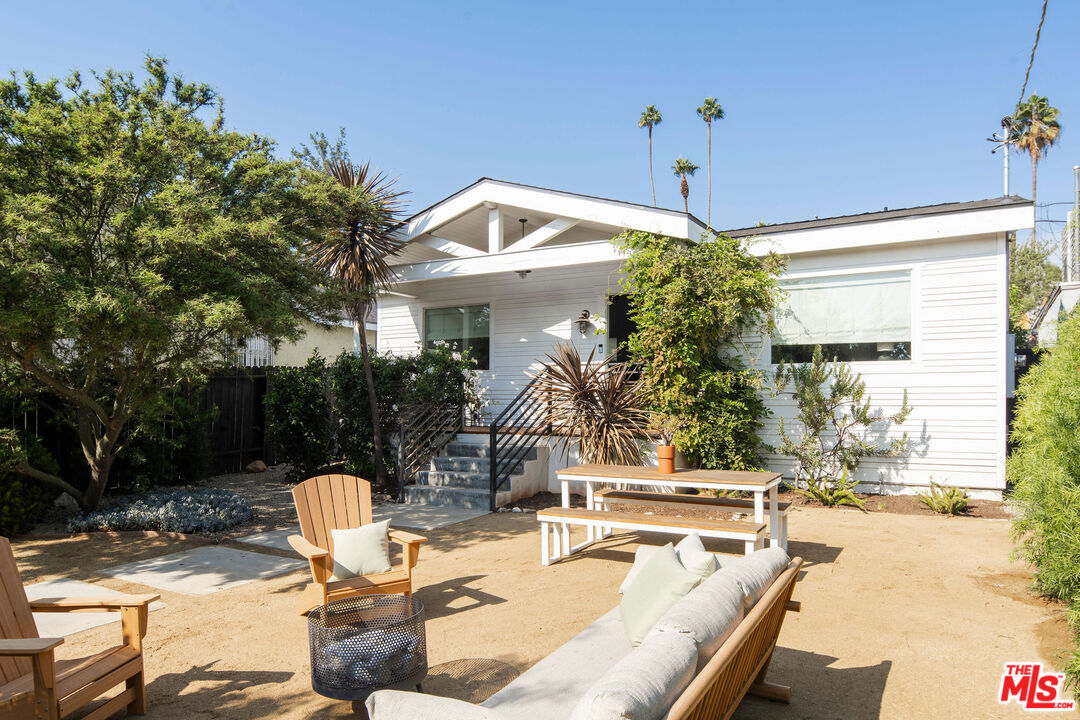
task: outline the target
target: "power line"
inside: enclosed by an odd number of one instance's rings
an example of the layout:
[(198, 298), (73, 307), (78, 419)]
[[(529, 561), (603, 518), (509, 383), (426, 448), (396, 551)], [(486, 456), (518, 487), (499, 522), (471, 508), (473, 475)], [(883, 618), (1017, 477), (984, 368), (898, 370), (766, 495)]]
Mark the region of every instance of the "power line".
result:
[(1026, 72), (1024, 81), (1017, 104), (1019, 106), (1023, 101), (1031, 70), (1046, 14), (1048, 0), (1043, 0), (1042, 11), (1030, 57)]

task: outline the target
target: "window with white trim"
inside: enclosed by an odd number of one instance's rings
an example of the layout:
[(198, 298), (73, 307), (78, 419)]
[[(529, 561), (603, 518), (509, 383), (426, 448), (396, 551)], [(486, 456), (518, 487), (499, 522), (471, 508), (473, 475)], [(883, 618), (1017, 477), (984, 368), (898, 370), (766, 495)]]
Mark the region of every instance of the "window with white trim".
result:
[(490, 305), (478, 305), (440, 308), (429, 308), (424, 311), (424, 347), (430, 349), (435, 347), (437, 343), (444, 343), (456, 351), (468, 350), (478, 370), (490, 370)]
[(780, 303), (776, 313), (776, 325), (772, 338), (771, 362), (810, 362), (815, 346), (821, 345), (825, 358), (849, 362), (910, 360), (912, 351), (911, 277), (909, 271), (844, 275), (783, 281), (781, 285), (788, 295)]

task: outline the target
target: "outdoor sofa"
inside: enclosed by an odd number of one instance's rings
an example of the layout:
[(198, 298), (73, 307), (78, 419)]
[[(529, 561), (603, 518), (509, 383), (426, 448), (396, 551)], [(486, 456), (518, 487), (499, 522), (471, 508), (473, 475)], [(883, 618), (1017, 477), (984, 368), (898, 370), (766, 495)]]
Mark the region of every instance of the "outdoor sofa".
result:
[(800, 609), (791, 597), (802, 563), (801, 558), (789, 559), (785, 551), (775, 546), (727, 562), (666, 612), (636, 649), (631, 647), (617, 606), (479, 706), (448, 698), (391, 690), (374, 692), (366, 703), (371, 720), (595, 720), (613, 718), (695, 720), (729, 717), (747, 693), (784, 702), (790, 701), (790, 688), (766, 682), (765, 677), (786, 612)]

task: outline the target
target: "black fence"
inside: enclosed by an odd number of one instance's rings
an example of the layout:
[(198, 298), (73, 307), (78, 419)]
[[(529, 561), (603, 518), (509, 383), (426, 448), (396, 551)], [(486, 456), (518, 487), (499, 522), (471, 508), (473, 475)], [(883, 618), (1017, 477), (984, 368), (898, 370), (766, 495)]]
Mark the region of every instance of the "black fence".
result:
[(251, 461), (262, 460), (268, 465), (276, 464), (276, 452), (266, 432), (265, 397), (274, 372), (273, 367), (234, 368), (217, 374), (209, 380), (200, 400), (200, 410), (214, 410), (209, 432), (212, 459), (210, 473), (217, 474), (242, 471)]

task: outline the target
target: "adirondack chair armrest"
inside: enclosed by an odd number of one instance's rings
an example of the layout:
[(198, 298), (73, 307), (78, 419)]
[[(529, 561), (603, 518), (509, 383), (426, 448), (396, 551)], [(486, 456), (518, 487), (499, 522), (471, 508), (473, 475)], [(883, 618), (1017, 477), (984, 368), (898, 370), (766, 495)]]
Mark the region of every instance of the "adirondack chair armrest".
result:
[(53, 650), (64, 642), (64, 638), (18, 638), (16, 639), (0, 639), (0, 657), (21, 657), (47, 654), (51, 655)]
[(31, 610), (35, 612), (104, 612), (119, 611), (125, 608), (147, 606), (160, 598), (160, 594), (141, 594), (133, 595), (89, 597), (46, 598), (30, 601)]
[(420, 544), (427, 541), (426, 537), (411, 533), (391, 528), (388, 533), (390, 539), (403, 545)]
[(299, 535), (290, 535), (287, 539), (291, 547), (308, 560), (312, 560), (324, 558), (328, 558), (330, 554), (328, 550), (319, 547), (310, 542), (306, 539)]

